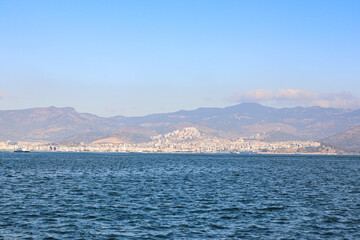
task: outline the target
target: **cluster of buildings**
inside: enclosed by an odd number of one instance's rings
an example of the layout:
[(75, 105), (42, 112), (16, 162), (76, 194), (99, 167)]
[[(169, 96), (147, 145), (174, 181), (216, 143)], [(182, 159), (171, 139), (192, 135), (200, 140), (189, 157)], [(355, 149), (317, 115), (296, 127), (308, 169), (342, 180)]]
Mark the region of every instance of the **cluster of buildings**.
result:
[(336, 150), (330, 147), (323, 146), (319, 142), (311, 141), (293, 141), (271, 142), (265, 142), (257, 140), (247, 140), (243, 138), (232, 140), (219, 138), (202, 133), (193, 127), (181, 129), (169, 133), (152, 137), (151, 141), (143, 143), (110, 143), (76, 144), (72, 143), (54, 144), (39, 142), (0, 142), (0, 151), (13, 151), (20, 147), (25, 147), (31, 151), (56, 151), (89, 152), (138, 152), (161, 153), (250, 153), (294, 153), (292, 154), (309, 153), (336, 154)]

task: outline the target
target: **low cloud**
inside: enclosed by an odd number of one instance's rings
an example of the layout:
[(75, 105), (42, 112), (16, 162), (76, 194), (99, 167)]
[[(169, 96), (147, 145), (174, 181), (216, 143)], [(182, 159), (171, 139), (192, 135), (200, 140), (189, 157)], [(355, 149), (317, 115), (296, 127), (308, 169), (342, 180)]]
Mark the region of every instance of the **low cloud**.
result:
[(360, 98), (352, 95), (351, 93), (347, 92), (338, 93), (320, 94), (315, 93), (315, 92), (297, 89), (279, 89), (275, 91), (268, 90), (264, 89), (257, 89), (252, 91), (246, 92), (236, 92), (233, 96), (229, 98), (230, 101), (239, 102), (249, 102), (266, 103), (280, 105), (287, 105), (307, 106), (317, 106), (326, 107), (343, 108), (356, 109), (360, 108)]

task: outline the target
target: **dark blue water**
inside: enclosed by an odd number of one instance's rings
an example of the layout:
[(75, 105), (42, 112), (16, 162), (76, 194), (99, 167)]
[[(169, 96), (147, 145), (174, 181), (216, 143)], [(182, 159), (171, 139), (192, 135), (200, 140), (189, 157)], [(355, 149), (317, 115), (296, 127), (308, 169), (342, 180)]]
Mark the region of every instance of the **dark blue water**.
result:
[(120, 154), (76, 153), (4, 153), (0, 154), (0, 239), (185, 239), (360, 239), (360, 158), (352, 156), (264, 156), (173, 154)]

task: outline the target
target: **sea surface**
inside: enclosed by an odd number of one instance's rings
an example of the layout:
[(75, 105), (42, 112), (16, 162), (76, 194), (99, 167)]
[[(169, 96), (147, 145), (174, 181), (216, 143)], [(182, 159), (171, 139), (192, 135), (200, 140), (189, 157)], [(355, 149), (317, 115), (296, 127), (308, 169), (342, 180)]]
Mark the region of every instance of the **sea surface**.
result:
[(227, 154), (140, 154), (100, 153), (22, 153), (0, 152), (0, 239), (297, 239), (360, 239), (360, 156), (243, 155)]

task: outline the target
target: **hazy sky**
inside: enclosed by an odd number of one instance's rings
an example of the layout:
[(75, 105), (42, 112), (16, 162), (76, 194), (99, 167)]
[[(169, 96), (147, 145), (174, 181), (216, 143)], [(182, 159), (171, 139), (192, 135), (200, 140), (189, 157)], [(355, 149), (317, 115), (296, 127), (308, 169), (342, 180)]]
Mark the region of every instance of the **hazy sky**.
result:
[(320, 1), (243, 1), (239, 0), (229, 1), (166, 0), (120, 1), (33, 1), (0, 0), (0, 110), (53, 106), (61, 107), (70, 106), (81, 112), (89, 112), (104, 116), (124, 115), (130, 116), (210, 106), (222, 107), (250, 101), (273, 106), (314, 105), (338, 107), (360, 108), (360, 1), (332, 0)]

